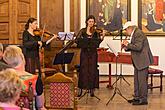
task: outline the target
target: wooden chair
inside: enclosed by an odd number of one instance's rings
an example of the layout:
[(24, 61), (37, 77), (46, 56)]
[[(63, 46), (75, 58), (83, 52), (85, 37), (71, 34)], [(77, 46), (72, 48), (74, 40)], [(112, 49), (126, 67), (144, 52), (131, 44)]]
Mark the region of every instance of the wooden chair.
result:
[(70, 108), (74, 110), (78, 110), (77, 109), (76, 89), (74, 81), (72, 80), (73, 79), (67, 76), (62, 73), (57, 73), (52, 76), (46, 78), (44, 82), (44, 85), (45, 89), (44, 87), (45, 101), (45, 107), (48, 109), (63, 109)]
[[(148, 89), (151, 89), (151, 91), (155, 88), (160, 88), (160, 91), (164, 90), (163, 89), (162, 83), (163, 71), (159, 69), (151, 68), (149, 68), (148, 73), (148, 74), (150, 78), (150, 84), (148, 84)], [(153, 80), (154, 76), (159, 76), (160, 78), (160, 85), (155, 86), (153, 83)]]
[[(162, 70), (151, 67), (148, 69), (148, 75), (150, 78), (150, 83), (148, 85), (148, 89), (151, 89), (151, 91), (155, 88), (160, 88), (160, 91), (164, 90), (163, 89), (162, 83), (163, 71)], [(154, 83), (153, 80), (154, 76), (159, 76), (160, 78), (160, 85), (155, 86), (153, 83)], [(159, 61), (159, 57), (157, 56), (155, 56), (154, 59), (154, 64), (153, 62), (152, 66), (158, 66)]]
[(19, 100), (15, 103), (22, 108), (27, 108), (31, 110), (33, 110), (33, 103), (34, 95), (33, 91), (32, 84), (33, 83), (29, 82), (29, 87), (28, 92), (24, 91), (21, 92)]

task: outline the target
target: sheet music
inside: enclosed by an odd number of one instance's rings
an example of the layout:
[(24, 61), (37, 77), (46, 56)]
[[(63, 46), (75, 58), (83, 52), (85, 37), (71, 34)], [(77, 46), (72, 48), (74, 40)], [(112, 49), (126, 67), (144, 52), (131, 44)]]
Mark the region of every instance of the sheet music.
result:
[(111, 51), (111, 52), (115, 54), (115, 56), (118, 56), (118, 54), (117, 50), (114, 50), (116, 49), (112, 47), (114, 46), (112, 46), (107, 43), (106, 43), (108, 47)]
[(73, 40), (74, 34), (74, 32), (58, 32), (58, 37), (59, 35), (60, 40)]

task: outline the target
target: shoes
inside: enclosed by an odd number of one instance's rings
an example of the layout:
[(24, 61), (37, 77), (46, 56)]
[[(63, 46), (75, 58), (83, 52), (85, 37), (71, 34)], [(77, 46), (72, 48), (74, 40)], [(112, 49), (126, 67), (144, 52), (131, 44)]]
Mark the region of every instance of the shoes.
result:
[(131, 105), (147, 105), (148, 103), (148, 102), (136, 101), (131, 103), (133, 104)]
[(132, 98), (134, 99), (128, 100), (128, 103), (139, 102), (139, 99), (138, 99)]
[(90, 91), (90, 96), (93, 97), (94, 97), (94, 90), (92, 88)]
[(77, 97), (80, 97), (82, 94), (82, 89), (79, 89)]

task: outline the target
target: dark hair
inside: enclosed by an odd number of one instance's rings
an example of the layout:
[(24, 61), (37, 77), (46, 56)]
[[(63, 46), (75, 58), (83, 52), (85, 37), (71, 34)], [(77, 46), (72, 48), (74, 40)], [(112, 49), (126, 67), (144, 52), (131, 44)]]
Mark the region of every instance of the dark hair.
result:
[(30, 17), (25, 25), (25, 29), (26, 31), (29, 27), (29, 23), (33, 23), (33, 22), (38, 20), (36, 18)]
[(86, 22), (86, 26), (88, 26), (88, 23), (87, 23), (89, 19), (94, 19), (94, 23), (95, 22), (95, 18), (94, 15), (89, 15), (86, 19), (85, 24)]

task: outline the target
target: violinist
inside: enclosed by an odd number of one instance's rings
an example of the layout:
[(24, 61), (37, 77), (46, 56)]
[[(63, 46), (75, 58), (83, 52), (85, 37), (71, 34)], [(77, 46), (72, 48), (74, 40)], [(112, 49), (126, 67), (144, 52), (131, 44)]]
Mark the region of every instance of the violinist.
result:
[(94, 97), (94, 92), (95, 88), (99, 88), (99, 73), (97, 67), (97, 49), (102, 41), (104, 37), (99, 35), (101, 34), (98, 32), (97, 31), (94, 26), (95, 24), (95, 17), (93, 15), (89, 15), (86, 20), (86, 27), (81, 29), (78, 34), (76, 38), (76, 42), (78, 47), (81, 48), (80, 59), (80, 69), (78, 81), (78, 85), (79, 89), (78, 96), (80, 97), (82, 95), (82, 91), (83, 89), (91, 91), (90, 92), (90, 96), (93, 97)]
[[(41, 41), (41, 36), (39, 35), (35, 35), (34, 30), (38, 29), (37, 28), (37, 20), (38, 19), (30, 17), (32, 18), (29, 18), (26, 24), (25, 25), (25, 29), (23, 33), (23, 51), (25, 58), (26, 62), (25, 69), (26, 71), (31, 73), (34, 74), (36, 69), (36, 67), (39, 71), (40, 74), (41, 72), (40, 60), (39, 55), (39, 48), (44, 47), (46, 46), (46, 42)], [(55, 35), (52, 37), (56, 37)]]

